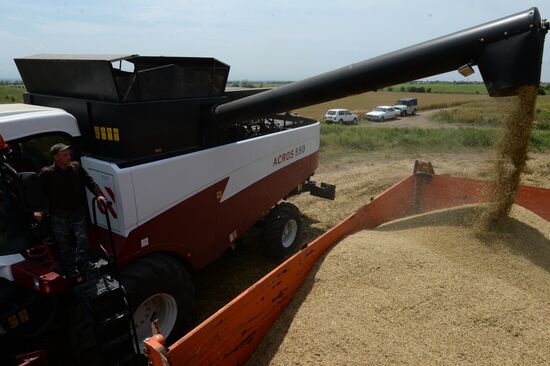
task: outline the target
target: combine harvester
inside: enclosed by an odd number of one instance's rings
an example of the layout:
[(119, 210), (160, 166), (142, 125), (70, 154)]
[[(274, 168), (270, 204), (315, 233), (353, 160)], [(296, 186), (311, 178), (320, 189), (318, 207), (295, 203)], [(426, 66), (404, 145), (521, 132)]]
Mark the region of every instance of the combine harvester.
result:
[[(306, 106), (458, 69), (464, 75), (469, 75), (477, 64), (491, 96), (514, 95), (520, 85), (539, 86), (544, 37), (550, 25), (533, 9), (279, 88), (254, 94), (247, 92), (224, 93), (229, 67), (214, 59), (176, 57), (39, 55), (15, 60), (27, 88), (26, 103), (36, 105), (10, 107), (0, 110), (0, 133), (3, 137), (1, 182), (19, 222), (6, 230), (0, 265), (0, 341), (7, 355), (45, 349), (69, 364), (78, 358), (80, 364), (134, 364), (144, 338), (147, 356), (154, 365), (243, 364), (296, 291), (314, 262), (326, 249), (347, 234), (411, 213), (482, 200), (488, 184), (434, 176), (421, 163), (415, 173), (300, 251), (184, 337), (175, 341), (192, 322), (193, 288), (189, 274), (215, 260), (257, 222), (263, 228), (262, 240), (269, 254), (280, 257), (290, 252), (296, 243), (301, 219), (297, 208), (280, 200), (305, 191), (327, 198), (334, 198), (334, 186), (310, 181), (319, 161), (319, 122), (281, 113)], [(89, 197), (92, 241), (110, 263), (99, 271), (70, 278), (56, 273), (55, 245), (45, 244), (41, 228), (27, 218), (40, 199), (35, 172), (48, 161), (47, 148), (61, 139), (74, 145), (84, 166), (112, 202), (106, 209)], [(523, 187), (517, 201), (548, 219), (548, 211), (538, 207), (549, 200), (549, 191)], [(44, 351), (18, 357), (18, 362), (44, 362)], [(155, 320), (155, 337), (150, 337), (150, 322)], [(64, 348), (52, 346), (63, 341)], [(535, 200), (531, 206), (524, 200)]]
[[(152, 324), (153, 335), (145, 341), (146, 353), (153, 366), (208, 365), (235, 365), (244, 364), (268, 332), (275, 321), (289, 303), (318, 259), (331, 247), (347, 236), (362, 230), (374, 228), (384, 223), (411, 215), (468, 204), (487, 202), (492, 188), (492, 183), (456, 177), (436, 175), (430, 163), (416, 161), (413, 173), (384, 192), (303, 248), (178, 341), (166, 348), (164, 338)], [(373, 90), (402, 82), (400, 76), (413, 74), (419, 78), (456, 69), (466, 76), (472, 73), (471, 65), (478, 65), (490, 96), (514, 96), (520, 86), (539, 86), (544, 37), (550, 27), (547, 21), (541, 21), (537, 8), (523, 12), (366, 61), (348, 66), (317, 77), (237, 101), (242, 106), (253, 100), (277, 102), (288, 94), (318, 96), (317, 102), (325, 101), (326, 92), (341, 88), (342, 95), (348, 90)], [(550, 222), (550, 189), (520, 186), (514, 202), (524, 207)], [(302, 106), (297, 101), (292, 107)], [(324, 83), (332, 86), (323, 88)]]

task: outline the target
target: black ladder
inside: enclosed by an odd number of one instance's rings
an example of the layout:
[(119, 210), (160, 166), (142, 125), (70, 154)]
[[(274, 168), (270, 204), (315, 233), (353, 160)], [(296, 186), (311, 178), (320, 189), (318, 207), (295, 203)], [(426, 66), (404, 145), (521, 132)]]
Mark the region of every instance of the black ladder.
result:
[(134, 328), (124, 290), (117, 280), (108, 275), (104, 275), (76, 286), (73, 290), (84, 311), (85, 319), (90, 322), (95, 339), (89, 341), (94, 343), (98, 353), (97, 357), (101, 360), (99, 364), (104, 365), (128, 366), (138, 364), (139, 354)]

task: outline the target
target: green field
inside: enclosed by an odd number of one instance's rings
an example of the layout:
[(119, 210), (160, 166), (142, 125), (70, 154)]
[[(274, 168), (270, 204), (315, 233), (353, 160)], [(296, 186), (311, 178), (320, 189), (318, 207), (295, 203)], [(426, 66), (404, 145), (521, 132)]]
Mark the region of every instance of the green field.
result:
[[(383, 89), (386, 91), (401, 92), (407, 92), (414, 89), (423, 88), (423, 92), (430, 93), (459, 94), (477, 94), (486, 95), (488, 94), (484, 83), (480, 82), (471, 83), (449, 82), (431, 82), (427, 83), (405, 83)], [(546, 94), (550, 94), (550, 84), (543, 83), (541, 87)]]
[(20, 87), (16, 87), (5, 85), (0, 85), (0, 104), (5, 103), (22, 103), (23, 101), (22, 95), (25, 90), (24, 88)]
[[(383, 128), (370, 127), (366, 125), (348, 126), (321, 124), (321, 149), (322, 153), (341, 155), (345, 150), (368, 151), (389, 151), (403, 153), (486, 151), (495, 147), (499, 137), (500, 129), (486, 128)], [(539, 152), (550, 152), (550, 131), (533, 130), (530, 151)]]
[(390, 91), (407, 91), (411, 88), (424, 88), (425, 92), (437, 93), (456, 94), (487, 94), (487, 91), (483, 83), (460, 83), (446, 82), (444, 83), (409, 83), (399, 84), (389, 88), (385, 88), (385, 90)]
[[(474, 101), (463, 104), (454, 108), (443, 109), (436, 112), (432, 117), (435, 120), (444, 123), (454, 123), (467, 124), (473, 126), (483, 126), (494, 127), (499, 126), (507, 115), (507, 111), (513, 103), (513, 98), (489, 98), (485, 100)], [(540, 130), (550, 130), (550, 95), (538, 96), (536, 106), (534, 128)]]

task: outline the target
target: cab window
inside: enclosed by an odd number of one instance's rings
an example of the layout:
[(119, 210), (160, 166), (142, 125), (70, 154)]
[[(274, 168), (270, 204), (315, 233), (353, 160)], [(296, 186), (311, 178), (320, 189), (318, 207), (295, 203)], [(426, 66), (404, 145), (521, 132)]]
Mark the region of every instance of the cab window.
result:
[(28, 214), (25, 210), (18, 183), (18, 173), (29, 172), (39, 172), (43, 167), (52, 164), (50, 152), (51, 146), (60, 142), (70, 145), (72, 141), (69, 135), (61, 133), (50, 133), (37, 135), (17, 140), (8, 141), (11, 151), (6, 162), (0, 162), (0, 255), (17, 253), (28, 247), (27, 231), (28, 227)]
[(72, 143), (71, 138), (69, 135), (61, 133), (49, 133), (16, 140), (8, 144), (13, 151), (13, 157), (11, 163), (14, 168), (19, 172), (38, 172), (45, 166), (52, 164), (52, 160), (50, 152), (50, 147), (57, 143), (63, 143), (69, 145)]

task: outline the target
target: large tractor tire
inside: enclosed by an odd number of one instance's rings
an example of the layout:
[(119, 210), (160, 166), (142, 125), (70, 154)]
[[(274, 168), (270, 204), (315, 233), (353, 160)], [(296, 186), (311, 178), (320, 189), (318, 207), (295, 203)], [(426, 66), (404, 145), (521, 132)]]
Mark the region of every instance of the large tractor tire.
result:
[(91, 319), (85, 312), (80, 303), (73, 299), (69, 310), (68, 352), (64, 354), (62, 359), (55, 361), (64, 365), (77, 364), (83, 366), (102, 366), (104, 363), (96, 342), (94, 331), (94, 325)]
[(261, 228), (261, 243), (264, 250), (269, 257), (276, 258), (281, 258), (291, 253), (295, 248), (298, 242), (301, 225), (301, 215), (299, 209), (292, 204), (285, 202), (274, 206), (264, 219)]
[(167, 345), (171, 344), (189, 330), (193, 322), (195, 305), (194, 296), (194, 288), (190, 276), (184, 266), (174, 258), (166, 254), (156, 253), (137, 259), (121, 271), (119, 278), (126, 292), (129, 306), (135, 325), (139, 344), (147, 337), (151, 337), (151, 323), (158, 318), (160, 331), (166, 338)]

